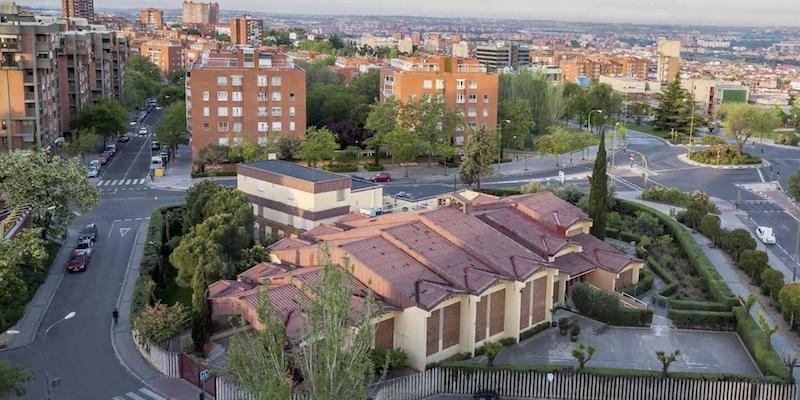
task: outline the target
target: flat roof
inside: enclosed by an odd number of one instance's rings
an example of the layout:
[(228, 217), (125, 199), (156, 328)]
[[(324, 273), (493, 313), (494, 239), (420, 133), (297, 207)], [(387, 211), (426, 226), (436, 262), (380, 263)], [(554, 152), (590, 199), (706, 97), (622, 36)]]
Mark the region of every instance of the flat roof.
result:
[(453, 184), (435, 183), (426, 183), (424, 184), (392, 185), (384, 187), (384, 195), (414, 201), (433, 198), (446, 194), (453, 193)]
[(376, 184), (369, 181), (362, 180), (353, 178), (352, 181), (352, 185), (351, 189), (354, 190), (359, 190), (372, 188), (380, 186)]
[(350, 179), (349, 176), (304, 166), (290, 162), (278, 160), (268, 160), (246, 163), (242, 163), (242, 165), (253, 168), (299, 179), (311, 182), (320, 182), (336, 180), (340, 180), (345, 178)]

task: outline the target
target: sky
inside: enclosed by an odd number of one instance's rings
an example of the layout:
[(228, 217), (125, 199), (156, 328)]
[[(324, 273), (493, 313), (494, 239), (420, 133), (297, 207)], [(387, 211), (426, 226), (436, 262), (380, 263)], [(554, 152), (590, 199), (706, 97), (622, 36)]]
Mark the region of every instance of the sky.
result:
[[(423, 16), (511, 18), (546, 20), (612, 22), (651, 24), (677, 24), (755, 26), (787, 26), (800, 27), (800, 0), (474, 0), (280, 0), (217, 0), (223, 10), (246, 10), (275, 13), (381, 15), (402, 15)], [(134, 0), (130, 2), (120, 2), (109, 0), (95, 0), (95, 7), (126, 7), (139, 8), (146, 7), (179, 8), (182, 0)], [(16, 0), (20, 5), (59, 7), (59, 0)]]

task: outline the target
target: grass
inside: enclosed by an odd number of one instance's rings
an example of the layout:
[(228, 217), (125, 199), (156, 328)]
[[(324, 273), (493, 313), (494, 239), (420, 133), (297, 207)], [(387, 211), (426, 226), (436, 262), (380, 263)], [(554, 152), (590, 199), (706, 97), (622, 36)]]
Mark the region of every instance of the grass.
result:
[(632, 130), (652, 135), (657, 136), (661, 138), (668, 139), (670, 138), (670, 132), (655, 129), (654, 127), (648, 124), (639, 125), (635, 124), (628, 124), (627, 127)]

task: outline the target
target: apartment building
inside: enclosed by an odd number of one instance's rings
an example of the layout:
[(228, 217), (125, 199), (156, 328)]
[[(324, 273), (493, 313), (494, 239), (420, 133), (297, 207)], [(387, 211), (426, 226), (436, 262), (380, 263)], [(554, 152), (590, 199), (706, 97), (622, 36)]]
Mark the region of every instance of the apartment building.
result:
[(72, 17), (85, 18), (91, 22), (95, 17), (93, 0), (61, 0), (63, 17)]
[(215, 2), (213, 3), (209, 3), (189, 1), (184, 1), (182, 5), (182, 20), (184, 24), (200, 24), (204, 25), (211, 24), (215, 24), (219, 23), (219, 4)]
[(62, 126), (58, 107), (59, 101), (59, 82), (57, 56), (59, 45), (59, 25), (53, 23), (39, 22), (28, 16), (21, 16), (19, 7), (12, 3), (0, 4), (0, 152), (36, 146), (49, 147), (61, 136)]
[[(238, 314), (257, 329), (262, 328), (257, 317), (258, 297), (265, 285), (276, 312), (282, 317), (289, 335), (298, 337), (305, 317), (301, 308), (308, 300), (301, 286), (320, 281), (321, 268), (327, 256), (320, 245), (324, 243), (333, 264), (347, 267), (355, 308), (370, 290), (383, 307), (382, 313), (371, 321), (375, 331), (373, 347), (380, 349), (404, 349), (411, 367), (420, 370), (430, 363), (440, 361), (461, 353), (472, 354), (486, 342), (510, 338), (518, 340), (522, 332), (551, 321), (551, 310), (554, 305), (563, 305), (573, 283), (583, 281), (613, 293), (637, 283), (643, 262), (621, 253), (588, 233), (593, 222), (582, 211), (547, 192), (500, 198), (472, 192), (444, 197), (446, 206), (432, 211), (417, 211), (371, 217), (361, 214), (348, 214), (331, 225), (322, 225), (298, 237), (284, 238), (270, 247), (271, 262), (259, 264), (238, 276), (237, 280), (220, 280), (209, 287), (211, 314), (217, 318)], [(619, 295), (624, 307), (641, 308), (637, 303)]]
[(362, 57), (358, 56), (348, 57), (340, 56), (337, 57), (333, 67), (334, 71), (342, 78), (342, 82), (347, 85), (351, 83), (354, 76), (367, 72), (372, 69), (376, 69), (381, 68), (377, 60), (371, 57)]
[(613, 57), (600, 54), (577, 57), (559, 61), (559, 66), (562, 72), (564, 81), (576, 83), (580, 76), (591, 78), (592, 82), (598, 82), (601, 75), (612, 76), (623, 76), (635, 78), (643, 80), (647, 78), (647, 72), (649, 64), (647, 60), (632, 56), (618, 57)]
[(84, 31), (68, 31), (61, 34), (61, 46), (58, 52), (58, 65), (60, 88), (60, 115), (63, 128), (67, 130), (72, 115), (93, 100), (93, 86), (97, 80), (98, 76), (95, 66), (95, 50), (90, 32)]
[(668, 40), (664, 38), (659, 38), (657, 44), (657, 80), (663, 84), (667, 83), (674, 80), (680, 70), (680, 62), (681, 58), (680, 54), (681, 50), (681, 44), (679, 40)]
[(155, 8), (146, 8), (139, 11), (139, 21), (143, 24), (153, 29), (160, 29), (164, 25), (163, 18), (163, 11)]
[(530, 64), (530, 52), (527, 48), (521, 47), (518, 43), (512, 42), (504, 43), (488, 45), (480, 45), (476, 47), (476, 57), (481, 64), (486, 66), (490, 72), (494, 72), (508, 68), (517, 68), (526, 66)]
[(347, 214), (362, 210), (373, 213), (381, 209), (383, 200), (383, 191), (381, 186), (368, 182), (353, 180), (350, 176), (303, 166), (290, 162), (275, 160), (270, 160), (237, 165), (237, 188), (246, 195), (252, 204), (255, 216), (257, 236), (275, 238), (297, 236), (322, 224), (329, 224)]
[(161, 39), (159, 40), (150, 40), (141, 44), (139, 48), (140, 54), (145, 57), (158, 66), (162, 73), (167, 74), (184, 68), (183, 59), (183, 45), (178, 41)]
[(231, 42), (236, 45), (241, 45), (260, 46), (262, 43), (262, 39), (264, 28), (263, 19), (255, 19), (246, 15), (241, 16), (243, 17), (233, 18), (230, 21), (230, 32)]
[(229, 50), (211, 50), (206, 52), (188, 68), (186, 81), (187, 125), (192, 134), (192, 149), (195, 156), (204, 147), (212, 143), (225, 145), (239, 143), (243, 137), (264, 144), (268, 135), (285, 135), (304, 136), (306, 128), (306, 86), (305, 71), (298, 67), (284, 54), (268, 49), (241, 48)]
[(455, 57), (429, 56), (425, 57), (402, 57), (390, 60), (390, 65), (381, 68), (380, 79), (381, 85), (380, 96), (382, 101), (391, 95), (403, 102), (413, 99), (422, 99), (428, 96), (441, 99), (448, 107), (460, 111), (463, 117), (463, 122), (457, 126), (453, 136), (453, 144), (461, 147), (469, 133), (484, 127), (493, 131), (497, 127), (498, 75), (487, 72), (487, 68), (476, 60), (459, 59)]

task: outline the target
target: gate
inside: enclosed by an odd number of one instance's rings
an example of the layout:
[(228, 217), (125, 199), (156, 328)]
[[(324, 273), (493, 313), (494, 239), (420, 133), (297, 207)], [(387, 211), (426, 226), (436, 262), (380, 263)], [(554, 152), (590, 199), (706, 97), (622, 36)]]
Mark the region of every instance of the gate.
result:
[[(199, 388), (203, 387), (203, 383), (200, 382), (200, 372), (209, 368), (198, 362), (185, 353), (180, 353), (180, 377), (195, 386)], [(216, 377), (213, 375), (209, 375), (209, 377), (204, 384), (204, 390), (212, 396), (216, 396)]]

